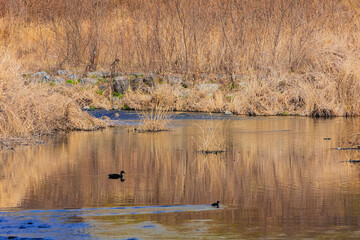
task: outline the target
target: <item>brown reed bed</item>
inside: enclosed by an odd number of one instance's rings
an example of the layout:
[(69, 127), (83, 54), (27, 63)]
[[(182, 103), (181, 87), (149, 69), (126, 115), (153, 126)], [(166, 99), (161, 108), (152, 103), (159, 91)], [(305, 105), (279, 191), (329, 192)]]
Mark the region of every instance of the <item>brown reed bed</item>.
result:
[(80, 99), (75, 97), (81, 95), (78, 91), (70, 94), (70, 90), (65, 91), (61, 88), (57, 89), (47, 85), (42, 84), (32, 83), (25, 85), (24, 81), (19, 74), (19, 66), (5, 50), (1, 50), (0, 69), (0, 136), (1, 146), (11, 147), (13, 145), (25, 144), (30, 143), (29, 137), (39, 136), (60, 131), (85, 130), (94, 130), (105, 127), (105, 123), (98, 119), (94, 118), (82, 111), (79, 105), (76, 101)]
[[(194, 75), (196, 80), (204, 72), (231, 74), (242, 73), (266, 74), (270, 71), (281, 72), (307, 72), (322, 69), (318, 64), (331, 57), (340, 58), (347, 56), (343, 51), (349, 48), (357, 48), (356, 44), (348, 46), (345, 40), (358, 34), (357, 13), (355, 7), (341, 0), (331, 2), (324, 0), (318, 1), (282, 0), (270, 1), (266, 0), (228, 1), (207, 0), (191, 1), (161, 1), (127, 0), (123, 1), (109, 0), (102, 1), (90, 0), (73, 1), (69, 0), (58, 1), (52, 0), (46, 2), (35, 0), (30, 3), (18, 0), (8, 1), (2, 0), (0, 12), (1, 19), (0, 40), (2, 45), (7, 45), (17, 56), (26, 67), (32, 69), (36, 68), (81, 67), (85, 69), (108, 68), (116, 57), (122, 71), (133, 71), (176, 72)], [(332, 41), (333, 37), (340, 37), (342, 41)]]
[[(0, 0), (0, 46), (6, 47), (21, 64), (23, 69), (27, 71), (48, 70), (54, 72), (59, 69), (78, 69), (85, 72), (100, 69), (116, 72), (132, 72), (177, 73), (185, 76), (189, 93), (185, 95), (174, 89), (170, 92), (166, 92), (165, 88), (149, 95), (133, 92), (124, 99), (129, 107), (135, 109), (146, 109), (160, 101), (173, 110), (222, 112), (228, 110), (235, 113), (249, 115), (295, 115), (319, 117), (338, 116), (358, 116), (360, 112), (360, 101), (357, 96), (360, 89), (360, 72), (357, 68), (360, 64), (360, 41), (359, 6), (355, 0), (307, 0), (252, 0), (236, 1), (200, 0), (168, 1), (122, 0), (41, 1)], [(226, 85), (210, 99), (205, 93), (194, 88), (202, 79), (203, 73), (224, 76), (220, 79), (209, 79)], [(250, 76), (247, 80), (236, 80), (237, 75)]]
[(360, 91), (360, 82), (344, 80), (342, 84), (347, 85), (346, 98), (342, 98), (339, 94), (338, 84), (330, 79), (326, 79), (325, 76), (314, 76), (313, 80), (304, 81), (296, 75), (288, 78), (282, 77), (280, 78), (270, 77), (265, 80), (256, 78), (242, 81), (236, 89), (231, 89), (225, 85), (221, 85), (221, 88), (212, 94), (208, 94), (204, 91), (195, 88), (185, 89), (180, 85), (172, 86), (165, 84), (160, 85), (155, 89), (149, 93), (135, 92), (129, 92), (121, 99), (121, 103), (132, 109), (147, 109), (157, 105), (177, 111), (204, 112), (225, 112), (227, 109), (236, 114), (252, 116), (267, 115), (325, 117), (342, 116), (360, 116), (360, 100), (355, 92)]

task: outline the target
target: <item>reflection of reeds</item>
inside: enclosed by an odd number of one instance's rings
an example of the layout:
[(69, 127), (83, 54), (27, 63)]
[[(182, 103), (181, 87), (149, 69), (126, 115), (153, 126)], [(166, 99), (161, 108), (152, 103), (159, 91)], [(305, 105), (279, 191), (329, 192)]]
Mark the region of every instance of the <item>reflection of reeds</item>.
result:
[[(86, 133), (78, 132), (65, 135), (54, 145), (47, 144), (34, 148), (27, 148), (22, 151), (5, 151), (0, 156), (1, 161), (0, 176), (4, 176), (0, 185), (0, 207), (47, 208), (61, 207), (110, 206), (129, 205), (207, 204), (218, 199), (228, 206), (241, 206), (238, 211), (239, 216), (243, 216), (242, 221), (246, 221), (254, 215), (249, 215), (249, 211), (257, 210), (253, 214), (262, 222), (267, 221), (271, 215), (274, 226), (286, 215), (296, 219), (300, 227), (311, 224), (315, 218), (324, 223), (333, 219), (349, 216), (349, 211), (355, 212), (348, 218), (357, 220), (356, 201), (349, 200), (349, 193), (358, 191), (359, 185), (358, 177), (359, 171), (356, 164), (338, 163), (345, 151), (334, 152), (329, 144), (339, 145), (335, 141), (348, 133), (338, 129), (344, 126), (351, 129), (352, 123), (340, 119), (336, 125), (331, 121), (325, 121), (323, 125), (315, 125), (313, 119), (307, 118), (278, 118), (277, 122), (265, 120), (230, 122), (228, 128), (227, 153), (215, 155), (195, 154), (192, 149), (193, 145), (191, 136), (202, 133), (189, 123), (175, 131), (152, 134), (125, 134), (125, 130), (121, 128), (106, 129), (102, 132)], [(308, 131), (298, 133), (299, 141), (289, 132), (266, 134), (260, 132), (287, 126), (293, 126), (294, 120)], [(130, 173), (125, 186), (107, 180), (106, 175), (115, 169), (124, 169)], [(223, 214), (225, 221), (233, 222), (234, 210)], [(173, 222), (173, 218), (158, 213), (158, 221)], [(320, 138), (315, 138), (307, 132), (313, 132), (315, 136), (329, 136), (333, 141), (324, 141)], [(323, 216), (316, 211), (309, 211), (315, 208), (321, 209)], [(73, 176), (71, 180), (62, 176)], [(205, 130), (206, 123), (200, 124)], [(101, 159), (102, 163), (93, 165)], [(186, 221), (182, 218), (175, 221)], [(64, 164), (65, 159), (70, 162)], [(193, 214), (207, 214), (198, 212)], [(113, 147), (108, 143), (113, 142)]]
[(352, 150), (350, 149), (341, 152), (344, 157), (342, 160), (347, 161), (355, 160), (355, 161), (360, 159), (360, 151), (353, 149), (358, 149), (360, 145), (360, 121), (357, 119), (347, 119), (346, 121), (347, 123), (343, 128), (338, 131), (344, 133), (342, 137), (340, 138), (339, 145), (336, 145), (336, 147), (339, 147), (343, 149), (343, 150), (347, 148), (353, 148)]
[(165, 131), (170, 129), (170, 125), (172, 113), (165, 109), (155, 107), (149, 111), (145, 111), (141, 112), (140, 117), (141, 121), (140, 125), (136, 128), (133, 129), (134, 131), (139, 132), (154, 132)]
[(216, 124), (214, 120), (211, 120), (207, 126), (203, 127), (197, 124), (194, 124), (201, 130), (201, 134), (197, 139), (193, 138), (197, 146), (198, 151), (199, 151), (206, 154), (215, 154), (223, 152), (226, 150), (226, 137), (228, 133), (227, 128), (227, 123), (225, 128), (223, 128), (219, 125), (224, 121), (221, 121), (217, 123)]

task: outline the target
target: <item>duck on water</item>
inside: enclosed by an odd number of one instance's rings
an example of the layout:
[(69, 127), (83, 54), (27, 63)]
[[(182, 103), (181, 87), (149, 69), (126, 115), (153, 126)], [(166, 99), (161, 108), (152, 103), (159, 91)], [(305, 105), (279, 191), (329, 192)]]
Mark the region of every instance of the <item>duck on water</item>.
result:
[(126, 173), (123, 171), (121, 171), (120, 174), (109, 174), (108, 177), (110, 179), (119, 179), (123, 181), (124, 179), (123, 178), (124, 176), (122, 175)]
[(214, 207), (219, 208), (220, 204), (219, 206), (220, 201), (215, 202), (217, 203), (212, 203), (211, 206)]

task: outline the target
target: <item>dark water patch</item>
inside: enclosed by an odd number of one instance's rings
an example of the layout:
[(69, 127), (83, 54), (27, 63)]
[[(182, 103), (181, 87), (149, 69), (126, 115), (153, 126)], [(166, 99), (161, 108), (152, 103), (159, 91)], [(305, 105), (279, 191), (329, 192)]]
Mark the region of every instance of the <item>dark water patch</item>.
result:
[[(12, 237), (10, 236), (17, 237), (14, 239), (63, 239), (70, 238), (68, 239), (87, 238), (91, 236), (86, 233), (89, 226), (88, 224), (71, 224), (65, 221), (64, 222), (65, 218), (50, 218), (46, 217), (38, 220), (29, 222), (29, 221), (24, 222), (21, 218), (15, 215), (6, 215), (6, 221), (1, 228), (0, 234), (3, 238)], [(33, 216), (29, 215), (24, 217), (32, 219), (35, 217)]]
[(141, 227), (145, 228), (156, 228), (156, 226), (154, 225), (145, 225)]
[(334, 148), (332, 149), (341, 150), (360, 150), (360, 146), (356, 146), (358, 147), (340, 147)]
[(353, 163), (360, 163), (360, 160), (350, 160), (346, 161), (342, 161), (342, 162)]
[[(50, 228), (51, 225), (42, 223), (41, 220), (45, 218), (56, 222), (56, 219), (64, 218), (68, 224), (75, 223), (83, 223), (83, 217), (106, 216), (117, 216), (126, 215), (143, 214), (164, 213), (192, 211), (204, 211), (215, 210), (209, 206), (211, 205), (166, 205), (164, 206), (145, 206), (123, 207), (101, 208), (70, 209), (54, 210), (29, 210), (9, 212), (5, 215), (0, 215), (3, 222), (8, 222), (11, 217), (16, 217), (19, 221), (20, 227), (28, 228), (27, 227)], [(28, 219), (33, 219), (30, 223)], [(26, 219), (22, 220), (20, 223), (20, 219)]]
[(39, 225), (38, 228), (50, 228), (52, 226), (45, 224), (43, 225)]
[(209, 154), (214, 154), (216, 155), (219, 154), (227, 152), (222, 150), (216, 151), (208, 151), (202, 150), (204, 151), (197, 151), (198, 153)]
[(25, 240), (47, 240), (47, 238), (37, 238), (23, 237), (11, 236), (5, 237), (1, 237), (0, 235), (0, 239), (10, 239)]
[[(108, 209), (106, 208), (101, 208), (102, 211), (101, 215), (91, 211), (93, 209), (87, 209), (88, 213), (83, 214), (80, 216), (74, 216), (74, 211), (77, 213), (80, 211), (73, 210), (67, 210), (68, 215), (50, 215), (46, 210), (42, 210), (41, 219), (34, 221), (30, 221), (34, 224), (28, 225), (29, 221), (20, 220), (25, 217), (31, 219), (36, 216), (29, 214), (32, 211), (22, 211), (11, 213), (6, 216), (6, 222), (1, 231), (8, 235), (12, 235), (16, 234), (21, 237), (26, 236), (40, 237), (47, 236), (55, 236), (51, 239), (63, 239), (68, 237), (72, 238), (83, 237), (87, 238), (91, 236), (85, 233), (90, 231), (92, 223), (88, 220), (94, 217), (99, 218), (106, 218), (112, 216), (118, 216), (118, 217), (126, 215), (131, 216), (136, 216), (140, 214), (154, 214), (154, 211), (142, 212), (114, 213), (113, 212), (115, 208)], [(143, 224), (142, 228), (155, 228), (158, 226), (154, 224)], [(199, 206), (187, 206), (187, 210), (191, 210), (192, 207), (198, 210)], [(167, 211), (157, 211), (159, 214)], [(140, 210), (145, 208), (136, 208)], [(154, 210), (154, 207), (149, 208)], [(171, 210), (172, 211), (174, 212), (178, 210)], [(20, 229), (20, 232), (16, 231)], [(167, 206), (168, 208), (172, 206)]]
[(155, 212), (150, 212), (153, 213), (165, 213), (165, 211), (153, 211)]
[[(188, 113), (182, 112), (180, 113), (174, 112), (171, 117), (172, 119), (177, 120), (237, 120), (244, 119), (244, 117), (233, 115), (231, 116), (219, 113), (210, 114), (204, 113)], [(94, 110), (92, 111), (88, 111), (89, 114), (97, 118), (101, 118), (106, 117), (110, 118), (112, 120), (132, 121), (136, 121), (140, 120), (140, 114), (141, 112), (134, 111), (114, 110)]]

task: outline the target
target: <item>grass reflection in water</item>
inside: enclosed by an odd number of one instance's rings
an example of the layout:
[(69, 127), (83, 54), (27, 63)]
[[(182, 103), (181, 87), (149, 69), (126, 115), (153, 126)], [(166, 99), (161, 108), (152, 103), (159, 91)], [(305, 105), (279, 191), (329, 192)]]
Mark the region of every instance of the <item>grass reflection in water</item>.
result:
[[(359, 169), (358, 165), (341, 162), (348, 159), (348, 152), (335, 150), (340, 146), (344, 146), (343, 137), (350, 134), (343, 129), (354, 131), (353, 122), (343, 119), (322, 120), (290, 117), (284, 118), (259, 118), (233, 120), (228, 123), (229, 133), (226, 138), (228, 150), (222, 154), (214, 155), (199, 154), (192, 139), (201, 133), (194, 123), (204, 127), (206, 122), (202, 120), (174, 120), (174, 131), (138, 134), (127, 131), (124, 127), (108, 129), (101, 132), (84, 133), (80, 132), (57, 137), (53, 143), (26, 148), (13, 152), (1, 152), (0, 208), (8, 209), (13, 207), (31, 209), (142, 206), (179, 205), (207, 205), (219, 200), (226, 208), (215, 211), (156, 213), (148, 213), (141, 216), (118, 216), (114, 215), (85, 217), (85, 222), (97, 226), (95, 235), (106, 236), (120, 223), (126, 220), (136, 225), (147, 222), (173, 233), (191, 233), (198, 237), (197, 232), (227, 236), (234, 236), (246, 238), (272, 236), (285, 238), (291, 236), (325, 236), (331, 231), (348, 236), (358, 234), (353, 230), (358, 226), (360, 195)], [(126, 170), (126, 182), (108, 180), (108, 174), (122, 169)], [(323, 137), (330, 137), (331, 141), (324, 141)], [(202, 220), (195, 224), (193, 220)], [(104, 223), (105, 229), (100, 233)]]

